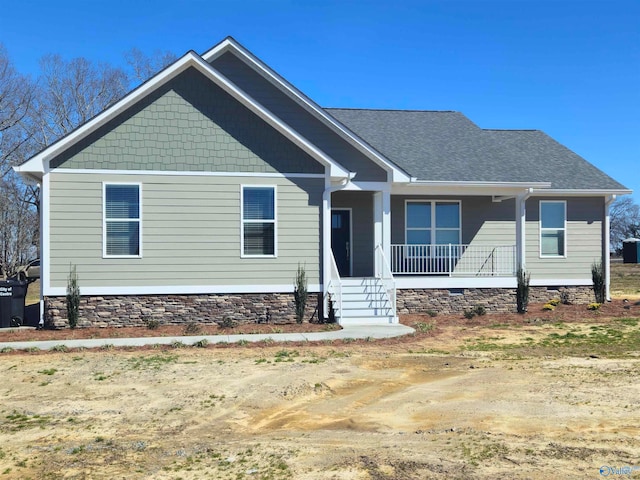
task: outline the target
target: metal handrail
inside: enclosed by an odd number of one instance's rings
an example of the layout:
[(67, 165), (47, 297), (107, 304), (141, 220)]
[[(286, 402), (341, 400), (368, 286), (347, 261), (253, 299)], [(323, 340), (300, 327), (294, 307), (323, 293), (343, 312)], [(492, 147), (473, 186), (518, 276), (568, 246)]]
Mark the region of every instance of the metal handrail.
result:
[[(337, 302), (337, 307), (340, 318), (342, 315), (342, 282), (333, 253), (332, 251), (330, 254), (330, 278), (328, 284), (328, 289), (327, 293), (333, 295), (335, 298), (334, 302)], [(327, 308), (328, 306), (328, 300), (327, 302)]]
[(382, 281), (390, 303), (393, 317), (396, 318), (396, 285), (390, 265), (383, 250), (382, 245), (378, 244), (375, 249), (377, 257), (377, 261), (376, 263), (377, 267), (376, 276)]

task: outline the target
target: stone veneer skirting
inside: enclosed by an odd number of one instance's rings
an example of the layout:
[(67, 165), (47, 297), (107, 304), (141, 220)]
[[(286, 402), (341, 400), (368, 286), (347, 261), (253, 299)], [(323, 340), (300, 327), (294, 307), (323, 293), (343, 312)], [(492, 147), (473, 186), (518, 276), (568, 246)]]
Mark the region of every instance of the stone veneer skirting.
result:
[[(485, 307), (488, 312), (517, 312), (516, 289), (492, 288), (466, 288), (464, 289), (403, 289), (397, 291), (397, 313), (400, 314), (436, 312), (440, 314), (461, 313), (465, 310), (479, 306)], [(566, 287), (530, 287), (529, 303), (545, 303), (554, 298), (577, 304), (586, 304), (595, 301), (593, 289), (587, 286), (570, 286)]]
[[(78, 327), (117, 327), (144, 326), (150, 320), (157, 321), (161, 324), (187, 324), (191, 323), (208, 324), (220, 323), (229, 318), (239, 323), (255, 323), (267, 321), (274, 324), (295, 322), (295, 305), (293, 293), (266, 293), (264, 294), (212, 294), (184, 295), (128, 295), (106, 296), (82, 296), (80, 302)], [(68, 324), (65, 297), (46, 297), (44, 310), (45, 326), (49, 328), (67, 328)], [(309, 321), (314, 315), (317, 320), (318, 293), (309, 293), (304, 320)]]
[[(295, 322), (295, 303), (292, 293), (268, 293), (260, 294), (150, 295), (81, 296), (79, 327), (143, 326), (150, 320), (155, 320), (162, 324), (183, 324), (194, 323), (208, 324), (219, 323), (228, 318), (240, 323), (254, 323), (268, 321), (275, 324)], [(516, 289), (481, 288), (463, 289), (407, 289), (397, 290), (397, 313), (402, 314), (436, 312), (441, 314), (460, 313), (467, 309), (482, 305), (489, 312), (516, 312)], [(556, 288), (546, 287), (531, 287), (529, 303), (544, 303), (556, 297), (572, 303), (585, 304), (595, 301), (592, 287), (582, 286)], [(65, 297), (46, 297), (45, 302), (45, 325), (50, 328), (64, 328), (68, 326)], [(305, 321), (318, 317), (318, 307), (319, 294), (310, 293), (306, 308)]]

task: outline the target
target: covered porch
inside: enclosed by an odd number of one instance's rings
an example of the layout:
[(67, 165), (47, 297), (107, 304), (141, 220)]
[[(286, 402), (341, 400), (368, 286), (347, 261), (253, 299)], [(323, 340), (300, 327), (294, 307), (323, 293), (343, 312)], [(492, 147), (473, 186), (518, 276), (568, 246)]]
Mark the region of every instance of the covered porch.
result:
[[(378, 275), (382, 266), (378, 263), (385, 257), (390, 273), (395, 276), (466, 277), (515, 277), (523, 250), (523, 217), (520, 213), (520, 204), (525, 202), (515, 196), (505, 197), (486, 195), (453, 196), (421, 194), (395, 194), (371, 191), (340, 191), (332, 193), (331, 206), (331, 248), (340, 277), (365, 277)], [(383, 255), (376, 255), (377, 246), (382, 250)]]

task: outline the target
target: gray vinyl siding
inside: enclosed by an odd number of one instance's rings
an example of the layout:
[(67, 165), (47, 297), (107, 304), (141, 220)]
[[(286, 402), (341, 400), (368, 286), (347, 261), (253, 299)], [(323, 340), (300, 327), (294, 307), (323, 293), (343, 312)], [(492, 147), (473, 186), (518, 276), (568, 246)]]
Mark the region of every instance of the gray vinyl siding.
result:
[[(543, 279), (548, 278), (591, 279), (591, 266), (593, 262), (602, 260), (602, 247), (604, 200), (600, 198), (534, 198), (529, 198), (526, 204), (527, 211), (526, 232), (526, 259), (527, 269), (533, 278)], [(540, 258), (540, 239), (539, 208), (540, 200), (566, 200), (567, 206), (566, 245), (566, 258)]]
[(374, 272), (374, 243), (373, 196), (373, 192), (336, 192), (332, 194), (332, 208), (351, 208), (352, 236), (352, 263), (353, 267), (352, 276), (357, 277), (372, 276)]
[(491, 197), (455, 197), (433, 196), (426, 194), (417, 196), (395, 195), (391, 196), (391, 223), (392, 227), (391, 240), (392, 244), (405, 244), (405, 200), (428, 200), (461, 201), (461, 230), (462, 244), (509, 245), (515, 245), (515, 200), (508, 200), (498, 203), (492, 202)]
[(357, 172), (356, 181), (387, 181), (386, 171), (342, 138), (289, 97), (234, 55), (228, 51), (213, 62), (213, 66), (227, 77), (240, 88), (310, 141), (341, 165), (353, 172)]
[[(264, 285), (267, 293), (270, 285), (292, 284), (298, 264), (304, 264), (310, 284), (319, 284), (322, 192), (324, 188), (324, 178), (259, 178), (224, 176), (115, 175), (54, 173), (50, 174), (50, 257), (52, 287), (65, 287), (70, 264), (76, 264), (81, 287), (137, 286)], [(142, 258), (103, 258), (102, 195), (103, 182), (140, 182), (142, 186)], [(240, 243), (240, 185), (276, 185), (278, 258), (241, 258)]]
[(279, 172), (324, 174), (324, 167), (265, 122), (197, 71), (190, 68), (51, 161), (51, 168), (127, 170), (236, 172), (268, 173)]

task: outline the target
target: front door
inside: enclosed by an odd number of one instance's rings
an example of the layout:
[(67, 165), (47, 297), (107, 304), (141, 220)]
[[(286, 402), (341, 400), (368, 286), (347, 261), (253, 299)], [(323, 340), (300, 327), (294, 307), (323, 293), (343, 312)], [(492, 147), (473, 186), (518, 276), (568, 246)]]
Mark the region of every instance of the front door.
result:
[(351, 214), (350, 210), (332, 210), (331, 219), (331, 241), (332, 251), (335, 259), (340, 277), (347, 277), (351, 275)]

